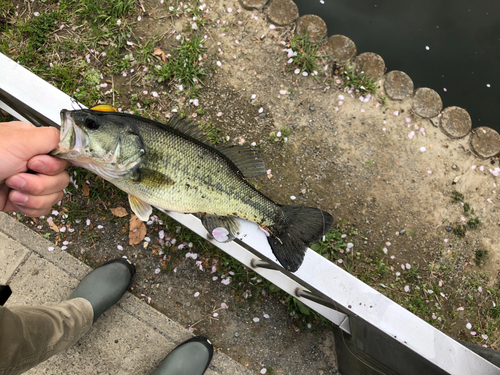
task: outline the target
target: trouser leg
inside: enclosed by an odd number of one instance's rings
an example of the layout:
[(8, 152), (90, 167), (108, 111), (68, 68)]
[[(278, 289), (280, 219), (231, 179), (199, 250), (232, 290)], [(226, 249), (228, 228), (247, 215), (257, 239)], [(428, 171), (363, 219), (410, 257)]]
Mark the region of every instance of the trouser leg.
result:
[(20, 374), (42, 362), (53, 355), (65, 350), (72, 345), (89, 330), (92, 324), (94, 312), (90, 303), (82, 298), (76, 298), (51, 306), (38, 306), (0, 307), (0, 375)]

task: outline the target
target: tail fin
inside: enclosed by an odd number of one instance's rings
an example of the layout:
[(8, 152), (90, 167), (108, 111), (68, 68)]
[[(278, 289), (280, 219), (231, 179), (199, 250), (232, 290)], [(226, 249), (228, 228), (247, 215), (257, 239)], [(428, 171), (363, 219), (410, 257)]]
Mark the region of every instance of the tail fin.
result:
[(289, 271), (294, 272), (299, 268), (303, 261), (308, 245), (319, 240), (324, 235), (328, 232), (334, 221), (333, 217), (328, 213), (317, 208), (294, 206), (281, 206), (284, 214), (284, 219), (280, 225), (270, 228), (272, 233), (268, 240), (274, 254), (283, 267)]

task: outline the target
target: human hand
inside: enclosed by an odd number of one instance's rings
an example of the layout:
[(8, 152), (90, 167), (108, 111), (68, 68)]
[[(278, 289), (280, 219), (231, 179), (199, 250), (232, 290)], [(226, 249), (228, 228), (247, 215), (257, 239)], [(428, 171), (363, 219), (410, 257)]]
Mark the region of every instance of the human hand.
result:
[[(68, 164), (66, 161), (48, 155), (46, 154), (57, 147), (59, 142), (59, 131), (52, 127), (38, 127), (22, 122), (12, 121), (14, 122), (0, 123), (0, 211), (20, 211), (29, 216), (41, 216), (50, 211), (51, 207), (63, 197), (63, 189), (69, 184), (69, 175), (64, 171)], [(25, 173), (29, 170), (36, 174)]]

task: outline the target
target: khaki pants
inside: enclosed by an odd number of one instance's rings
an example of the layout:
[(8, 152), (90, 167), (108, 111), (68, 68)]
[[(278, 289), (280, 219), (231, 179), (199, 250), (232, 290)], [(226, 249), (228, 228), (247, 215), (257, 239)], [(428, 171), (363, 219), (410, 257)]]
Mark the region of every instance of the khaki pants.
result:
[(0, 307), (0, 375), (20, 374), (39, 364), (53, 355), (65, 350), (81, 338), (91, 328), (94, 313), (90, 302), (82, 298), (76, 298), (51, 306), (40, 306)]

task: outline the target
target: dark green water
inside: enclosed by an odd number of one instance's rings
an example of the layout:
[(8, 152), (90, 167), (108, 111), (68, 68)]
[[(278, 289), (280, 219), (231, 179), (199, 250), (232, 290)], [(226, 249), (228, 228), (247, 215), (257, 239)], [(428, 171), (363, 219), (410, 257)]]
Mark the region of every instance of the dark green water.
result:
[(378, 54), (385, 60), (387, 71), (400, 70), (408, 74), (413, 80), (415, 87), (428, 87), (437, 91), (441, 96), (444, 106), (458, 106), (467, 110), (472, 117), (473, 127), (488, 126), (500, 131), (500, 0), (355, 0), (324, 0), (324, 5), (318, 0), (294, 0), (299, 8), (300, 15), (311, 14), (319, 15), (327, 23), (329, 35), (341, 34), (350, 38), (357, 46), (358, 54), (365, 52), (373, 52)]

